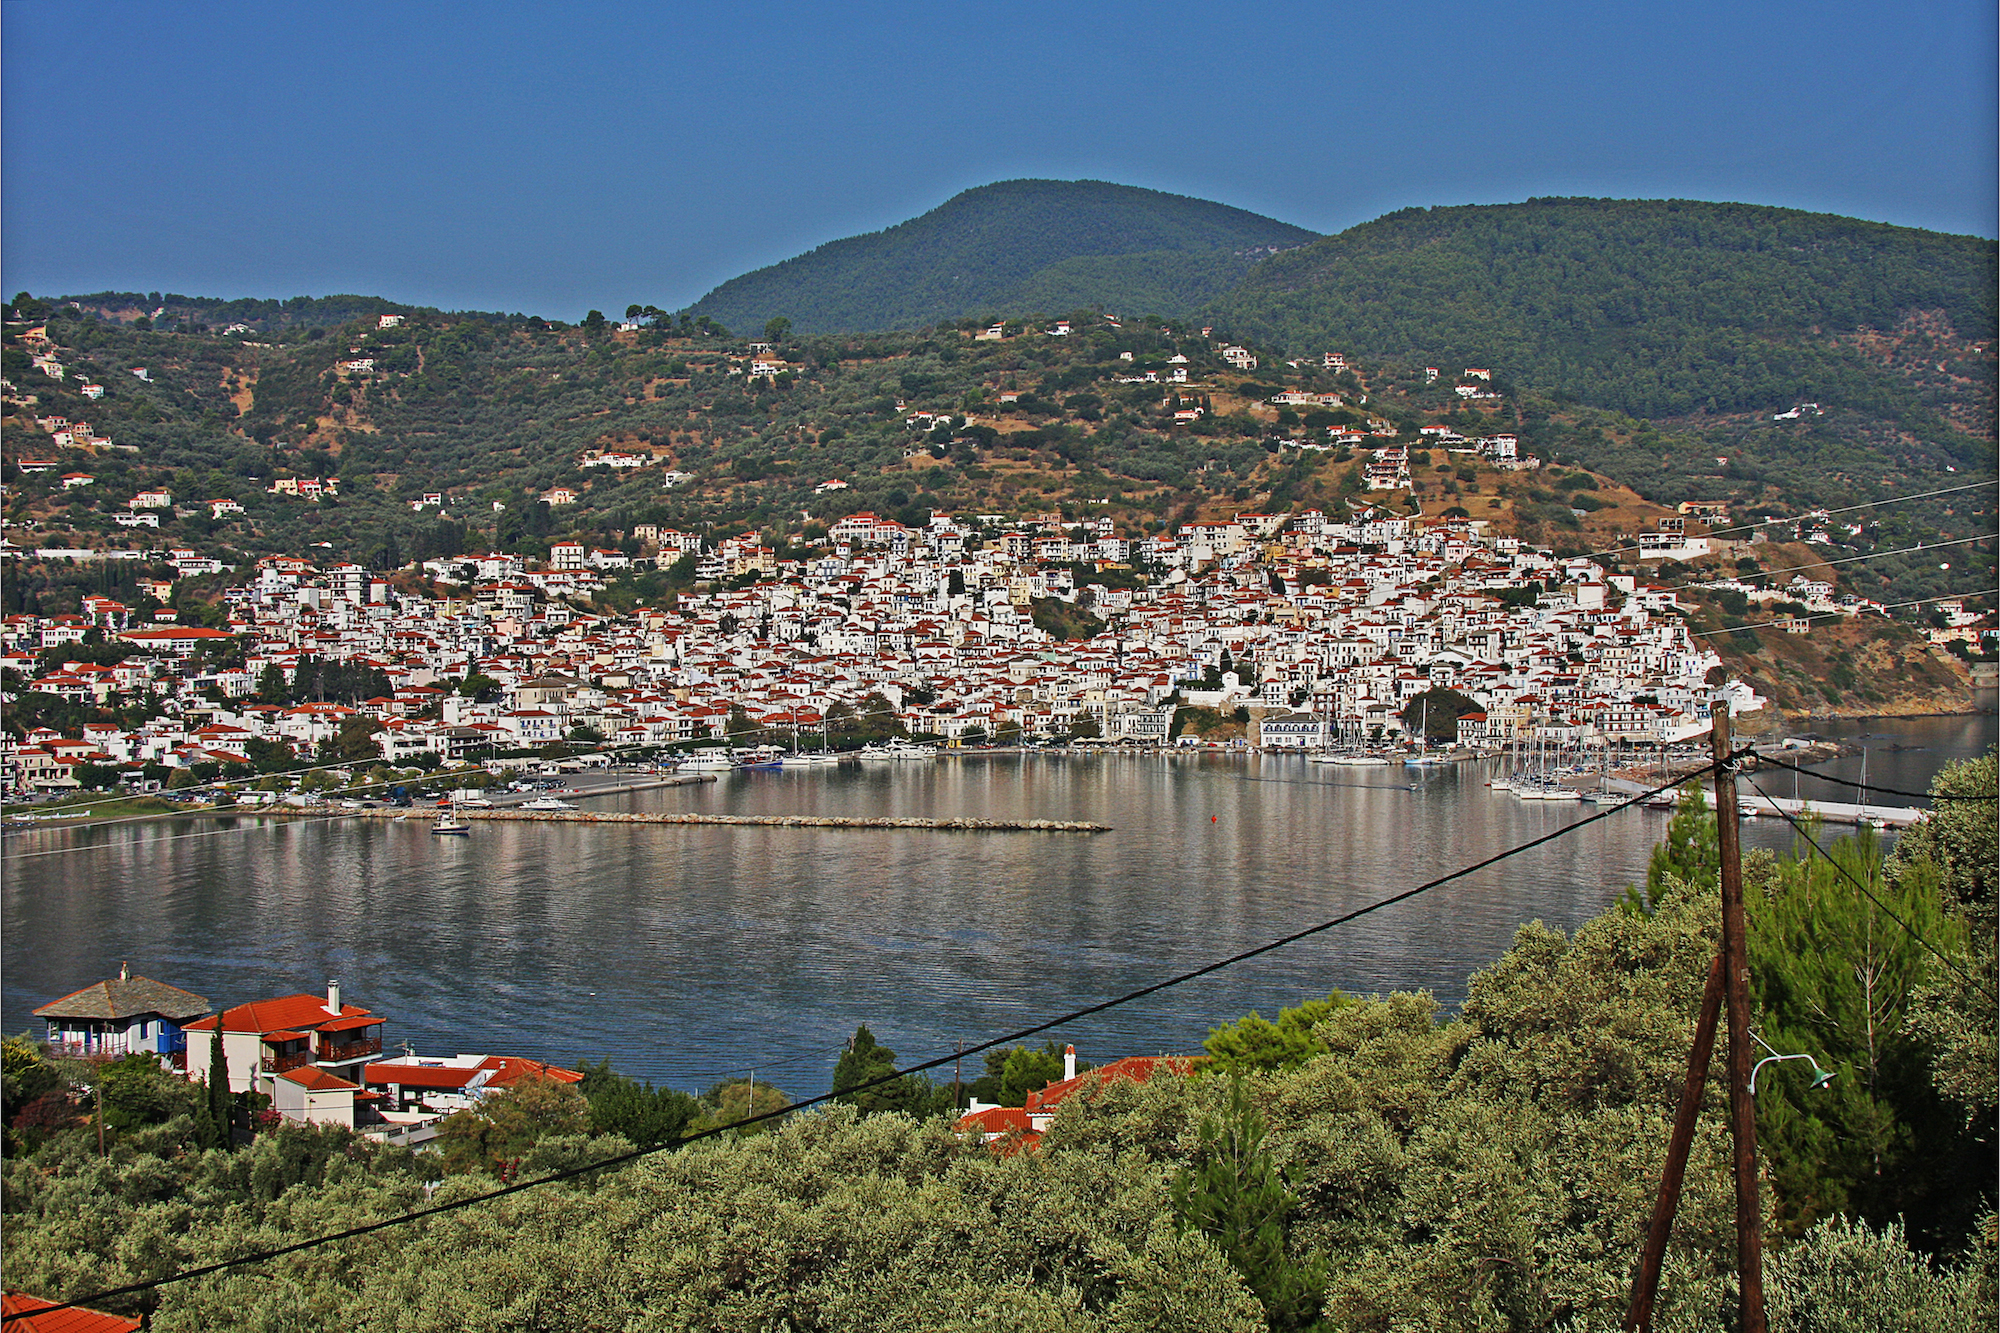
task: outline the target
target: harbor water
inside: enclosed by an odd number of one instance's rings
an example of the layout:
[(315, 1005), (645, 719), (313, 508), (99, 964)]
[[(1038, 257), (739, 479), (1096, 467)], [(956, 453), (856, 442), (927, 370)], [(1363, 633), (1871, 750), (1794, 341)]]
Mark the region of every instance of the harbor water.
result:
[[(1487, 764), (1418, 769), (1313, 766), (1296, 757), (1201, 754), (1026, 754), (729, 774), (714, 784), (633, 792), (589, 803), (606, 810), (1095, 821), (1109, 833), (996, 833), (710, 825), (479, 823), (468, 838), (434, 839), (422, 821), (231, 819), (8, 834), (4, 893), (4, 1030), (37, 1031), (33, 1007), (130, 966), (133, 972), (197, 992), (218, 1007), (342, 982), (346, 999), (387, 1017), (387, 1044), (424, 1054), (511, 1053), (565, 1062), (607, 1055), (621, 1071), (691, 1090), (750, 1072), (798, 1096), (825, 1090), (841, 1041), (863, 1022), (907, 1062), (936, 1056), (1334, 917), (1596, 814), (1592, 805), (1524, 801), (1486, 788)], [(1632, 809), (1416, 898), (1240, 966), (1062, 1029), (1086, 1059), (1195, 1050), (1211, 1026), (1327, 993), (1427, 988), (1448, 1006), (1529, 920), (1569, 928), (1604, 910), (1644, 869), (1667, 815)], [(1921, 792), (1941, 763), (1981, 752), (1996, 735), (1992, 715), (1820, 726), (1820, 733), (1869, 742), (1869, 783)], [(1791, 830), (1770, 820), (1746, 823), (1746, 846), (1788, 847)], [(1859, 755), (1823, 770), (1858, 779)], [(1771, 794), (1792, 796), (1791, 774), (1769, 777)]]

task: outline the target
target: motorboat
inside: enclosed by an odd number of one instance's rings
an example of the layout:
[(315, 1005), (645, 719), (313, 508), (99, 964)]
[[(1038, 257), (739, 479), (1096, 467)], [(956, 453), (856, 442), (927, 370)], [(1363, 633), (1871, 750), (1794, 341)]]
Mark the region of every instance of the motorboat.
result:
[(455, 817), (453, 812), (447, 810), (440, 812), (430, 829), (431, 834), (443, 836), (469, 836), (470, 825)]
[(576, 809), (575, 805), (554, 797), (543, 797), (523, 803), (519, 808), (524, 811), (539, 812), (572, 811)]
[(707, 749), (692, 754), (681, 762), (677, 771), (684, 772), (722, 772), (734, 769), (736, 765), (725, 750)]

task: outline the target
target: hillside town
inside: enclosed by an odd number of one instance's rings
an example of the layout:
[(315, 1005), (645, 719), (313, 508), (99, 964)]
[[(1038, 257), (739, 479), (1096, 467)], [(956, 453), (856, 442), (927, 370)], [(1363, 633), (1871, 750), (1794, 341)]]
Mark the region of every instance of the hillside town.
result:
[[(957, 746), (1052, 739), (1153, 746), (1197, 740), (1189, 720), (1234, 719), (1238, 744), (1277, 749), (1398, 742), (1412, 698), (1446, 688), (1477, 704), (1457, 719), (1457, 741), (1480, 748), (1536, 737), (1575, 744), (1649, 748), (1699, 731), (1694, 707), (1717, 655), (1685, 628), (1674, 589), (1484, 533), (1478, 520), (1414, 520), (1374, 510), (1350, 520), (1251, 513), (1133, 540), (1100, 523), (1024, 522), (987, 526), (938, 514), (921, 530), (863, 512), (837, 523), (823, 552), (781, 561), (752, 535), (708, 547), (691, 535), (651, 528), (639, 535), (659, 562), (694, 555), (711, 588), (620, 614), (592, 608), (608, 570), (635, 558), (558, 540), (547, 563), (501, 554), (428, 561), (419, 593), (410, 577), (286, 556), (264, 558), (222, 593), (226, 624), (141, 623), (123, 603), (89, 596), (80, 615), (9, 616), (0, 631), (17, 688), (85, 705), (142, 704), (136, 723), (86, 722), (71, 736), (43, 726), (5, 743), (6, 786), (11, 792), (74, 790), (83, 775), (246, 765), (275, 742), (303, 763), (326, 756), (335, 739), (362, 734), (388, 763), (472, 760), (571, 741), (657, 750), (752, 731), (843, 749), (843, 731), (865, 712), (896, 731)], [(298, 676), (301, 664), (336, 663), (381, 674), (383, 693), (349, 701), (259, 699)], [(121, 660), (40, 666), (45, 650), (90, 641), (129, 651)], [(1813, 607), (1854, 612), (1823, 585), (1785, 590)]]

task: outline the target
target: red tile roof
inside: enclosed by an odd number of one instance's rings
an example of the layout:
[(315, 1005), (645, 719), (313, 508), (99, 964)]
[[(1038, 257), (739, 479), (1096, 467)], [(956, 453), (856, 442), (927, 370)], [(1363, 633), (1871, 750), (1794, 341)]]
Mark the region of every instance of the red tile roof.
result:
[(64, 1309), (51, 1314), (38, 1314), (34, 1312), (47, 1310), (55, 1303), (22, 1293), (10, 1291), (0, 1295), (0, 1313), (9, 1318), (5, 1326), (12, 1333), (135, 1333), (143, 1326), (139, 1321), (80, 1308)]
[[(227, 1009), (219, 1017), (225, 1032), (273, 1033), (290, 1029), (318, 1029), (337, 1017), (327, 1009), (324, 995), (298, 994), (276, 999), (254, 1002)], [(205, 1032), (213, 1029), (218, 1019), (210, 1016), (187, 1025), (187, 1030)], [(369, 1011), (357, 1006), (342, 1004), (340, 1018), (368, 1016)]]
[(292, 1082), (311, 1092), (335, 1092), (343, 1090), (359, 1091), (361, 1086), (331, 1074), (315, 1066), (306, 1066), (278, 1074), (277, 1078)]
[(372, 1085), (385, 1086), (393, 1084), (412, 1089), (459, 1090), (485, 1072), (480, 1067), (458, 1068), (392, 1063), (373, 1063), (364, 1067), (363, 1080)]
[(1152, 1057), (1127, 1057), (1062, 1080), (1027, 1095), (1025, 1111), (1050, 1111), (1068, 1097), (1084, 1091), (1092, 1091), (1120, 1080), (1143, 1084), (1159, 1073), (1186, 1075), (1192, 1071), (1195, 1060), (1184, 1056), (1156, 1056)]

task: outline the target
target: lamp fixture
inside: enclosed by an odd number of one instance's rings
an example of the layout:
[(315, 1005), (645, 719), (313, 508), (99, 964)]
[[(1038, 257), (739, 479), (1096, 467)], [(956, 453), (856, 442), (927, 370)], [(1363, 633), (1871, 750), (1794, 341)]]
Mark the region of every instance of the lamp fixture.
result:
[(1813, 1077), (1809, 1088), (1815, 1090), (1828, 1086), (1834, 1079), (1836, 1073), (1821, 1068), (1809, 1053), (1782, 1054), (1752, 1030), (1749, 1035), (1770, 1054), (1756, 1063), (1751, 1072), (1749, 1087), (1751, 1094), (1755, 1095), (1757, 1074), (1766, 1065), (1779, 1062), (1802, 1060), (1808, 1062)]

